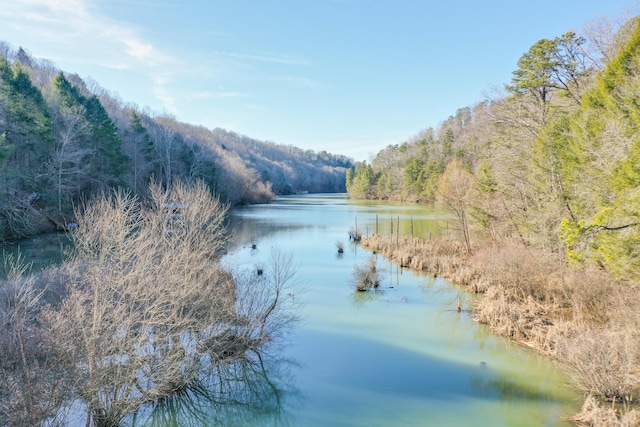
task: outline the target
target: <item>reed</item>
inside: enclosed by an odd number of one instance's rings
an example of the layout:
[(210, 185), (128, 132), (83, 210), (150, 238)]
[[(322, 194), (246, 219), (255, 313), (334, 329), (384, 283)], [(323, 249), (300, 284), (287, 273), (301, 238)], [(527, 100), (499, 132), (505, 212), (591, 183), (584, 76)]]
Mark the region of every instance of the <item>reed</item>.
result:
[[(460, 242), (444, 238), (424, 240), (408, 237), (373, 236), (362, 239), (363, 246), (392, 259), (402, 265), (443, 277), (456, 284), (466, 286), (469, 292), (484, 294), (474, 301), (473, 316), (476, 321), (488, 325), (493, 331), (560, 361), (565, 365), (577, 390), (585, 393), (586, 399), (582, 411), (570, 420), (578, 425), (638, 425), (640, 414), (632, 405), (640, 396), (640, 323), (640, 290), (630, 284), (618, 282), (603, 270), (588, 266), (571, 267), (560, 254), (531, 246), (525, 246), (517, 242), (503, 242), (499, 245), (488, 244), (469, 255)], [(608, 407), (613, 403), (619, 403), (614, 411)]]

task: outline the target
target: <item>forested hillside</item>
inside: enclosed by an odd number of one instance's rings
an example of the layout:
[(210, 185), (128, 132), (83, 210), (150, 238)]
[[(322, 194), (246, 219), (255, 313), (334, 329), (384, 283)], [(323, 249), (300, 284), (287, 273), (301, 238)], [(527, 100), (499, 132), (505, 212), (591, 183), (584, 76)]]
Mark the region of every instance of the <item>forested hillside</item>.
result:
[(378, 153), (370, 163), (361, 162), (347, 173), (347, 189), (353, 197), (440, 203), (453, 210), (468, 246), (470, 234), (476, 239), (497, 242), (511, 240), (565, 254), (570, 262), (593, 264), (610, 272), (620, 279), (637, 281), (640, 271), (640, 103), (640, 30), (637, 19), (632, 19), (614, 32), (600, 22), (590, 24), (582, 33), (570, 32), (537, 42), (519, 59), (511, 81), (501, 90), (474, 106), (462, 108), (434, 129), (426, 129), (404, 143), (390, 146)]
[(345, 172), (353, 164), (348, 157), (261, 141), (220, 129), (213, 130), (181, 122), (166, 114), (155, 114), (127, 103), (94, 82), (60, 70), (48, 61), (34, 58), (21, 48), (16, 50), (0, 41), (0, 240), (14, 239), (52, 229), (73, 221), (72, 215), (74, 203), (93, 194), (114, 187), (124, 187), (143, 197), (152, 180), (167, 186), (177, 180), (187, 183), (202, 179), (223, 201), (233, 204), (267, 202), (277, 194), (289, 194), (299, 192), (345, 192)]

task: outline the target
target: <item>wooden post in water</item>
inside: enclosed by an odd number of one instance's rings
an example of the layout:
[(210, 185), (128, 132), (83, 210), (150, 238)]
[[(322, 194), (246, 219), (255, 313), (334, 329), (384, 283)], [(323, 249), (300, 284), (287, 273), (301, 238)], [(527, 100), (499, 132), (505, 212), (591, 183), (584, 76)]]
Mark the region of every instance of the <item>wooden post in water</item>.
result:
[(353, 231), (349, 230), (350, 238), (353, 238), (355, 244), (356, 243), (360, 241), (360, 239), (361, 235), (358, 230), (357, 220), (357, 216), (355, 216), (355, 228)]
[(400, 229), (399, 224), (400, 220), (398, 215), (397, 220), (397, 224), (396, 241), (396, 247), (400, 246), (399, 245), (399, 239)]
[(379, 235), (378, 224), (378, 214), (376, 214), (376, 232), (375, 230), (376, 235)]
[(410, 217), (410, 223), (411, 235), (412, 239), (414, 237), (413, 228), (413, 220), (411, 215)]
[(391, 216), (390, 219), (390, 240), (389, 247), (391, 248), (393, 245), (393, 220)]

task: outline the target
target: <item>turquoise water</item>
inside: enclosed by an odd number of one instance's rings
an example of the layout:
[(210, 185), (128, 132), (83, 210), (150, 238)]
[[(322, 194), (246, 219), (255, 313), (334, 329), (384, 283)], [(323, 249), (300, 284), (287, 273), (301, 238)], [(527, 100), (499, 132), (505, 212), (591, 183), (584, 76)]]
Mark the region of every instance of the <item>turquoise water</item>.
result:
[[(272, 413), (253, 419), (254, 425), (348, 426), (562, 426), (561, 417), (579, 410), (579, 398), (566, 385), (564, 376), (552, 362), (489, 332), (486, 328), (473, 322), (468, 310), (456, 311), (461, 291), (442, 279), (401, 268), (379, 256), (377, 265), (384, 268), (384, 280), (380, 291), (363, 293), (354, 291), (352, 277), (354, 265), (365, 263), (372, 254), (348, 240), (348, 231), (357, 222), (359, 229), (374, 232), (377, 218), (379, 234), (389, 233), (392, 220), (396, 231), (398, 218), (402, 234), (436, 235), (446, 230), (447, 216), (431, 208), (355, 202), (340, 196), (309, 196), (279, 198), (274, 204), (238, 208), (232, 211), (231, 226), (234, 237), (224, 263), (234, 268), (267, 265), (272, 248), (293, 253), (301, 291), (291, 296), (303, 302), (300, 311), (301, 321), (291, 332), (288, 343), (278, 354), (288, 367), (281, 404), (276, 416)], [(339, 256), (336, 247), (338, 240), (344, 244), (345, 252)]]
[[(127, 425), (323, 426), (569, 426), (560, 419), (579, 410), (581, 399), (566, 384), (566, 378), (554, 363), (493, 333), (472, 321), (468, 306), (470, 297), (442, 279), (404, 269), (377, 255), (378, 267), (384, 269), (381, 289), (375, 292), (355, 292), (352, 277), (355, 265), (364, 264), (373, 254), (348, 240), (348, 230), (357, 224), (363, 234), (399, 232), (425, 237), (448, 233), (450, 217), (433, 208), (377, 202), (356, 202), (339, 195), (309, 195), (279, 198), (275, 203), (232, 209), (229, 221), (232, 237), (223, 263), (233, 270), (268, 266), (273, 249), (291, 253), (297, 270), (297, 287), (287, 296), (299, 303), (299, 322), (292, 327), (282, 343), (249, 363), (223, 367), (199, 388), (126, 420)], [(61, 251), (70, 244), (64, 235), (52, 235), (19, 242), (20, 249), (34, 262), (34, 270), (61, 259)], [(344, 254), (338, 254), (336, 242), (344, 244)], [(77, 426), (83, 424), (82, 408), (79, 409)], [(457, 312), (458, 301), (465, 301), (464, 311)], [(8, 251), (17, 250), (18, 244), (4, 248)]]

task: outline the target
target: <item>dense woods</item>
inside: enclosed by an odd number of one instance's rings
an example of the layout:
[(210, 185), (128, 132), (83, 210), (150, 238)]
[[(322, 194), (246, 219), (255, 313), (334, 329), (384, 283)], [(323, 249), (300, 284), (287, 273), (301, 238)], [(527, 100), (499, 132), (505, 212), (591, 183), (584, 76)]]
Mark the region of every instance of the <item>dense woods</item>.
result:
[[(209, 389), (211, 400), (245, 405), (241, 397), (272, 387), (261, 358), (295, 318), (291, 289), (295, 276), (291, 258), (276, 252), (264, 275), (225, 271), (219, 264), (226, 237), (222, 224), (228, 205), (267, 202), (277, 194), (348, 191), (352, 197), (439, 204), (452, 213), (446, 230), (458, 232), (439, 241), (397, 236), (395, 243), (376, 235), (363, 238), (363, 244), (410, 267), (428, 270), (485, 295), (474, 302), (474, 317), (500, 333), (562, 361), (587, 399), (583, 411), (571, 420), (581, 425), (638, 425), (640, 414), (634, 406), (640, 397), (640, 297), (640, 101), (640, 19), (634, 18), (614, 30), (604, 21), (592, 23), (580, 33), (572, 31), (536, 42), (518, 59), (511, 81), (477, 104), (461, 108), (435, 128), (426, 129), (404, 142), (388, 146), (369, 161), (354, 163), (347, 157), (260, 141), (222, 129), (208, 129), (130, 105), (92, 81), (57, 69), (51, 64), (0, 42), (0, 240), (15, 239), (75, 223), (74, 252), (66, 264), (29, 275), (22, 261), (6, 259), (8, 276), (0, 289), (0, 343), (4, 356), (0, 361), (0, 425), (64, 424), (72, 411), (86, 414), (86, 425), (121, 425), (180, 394)], [(358, 291), (378, 286), (374, 259), (366, 267), (357, 266), (354, 278)], [(356, 227), (351, 236), (361, 240)]]
[(640, 416), (636, 403), (640, 395), (639, 367), (640, 283), (640, 110), (638, 102), (640, 67), (640, 20), (636, 17), (617, 27), (603, 20), (591, 24), (580, 34), (574, 31), (537, 42), (518, 59), (511, 81), (482, 102), (460, 109), (435, 129), (428, 128), (404, 143), (386, 147), (369, 162), (359, 162), (347, 172), (347, 188), (352, 197), (438, 203), (452, 213), (445, 238), (428, 240), (406, 236), (392, 244), (388, 238), (373, 235), (362, 240), (365, 247), (396, 259), (401, 265), (429, 271), (483, 296), (474, 300), (474, 318), (501, 334), (561, 361), (573, 380), (573, 386), (587, 396), (581, 412), (569, 419), (581, 426), (639, 426)]
[(210, 129), (181, 122), (168, 114), (156, 114), (127, 103), (89, 79), (83, 80), (79, 76), (56, 69), (50, 62), (31, 57), (23, 48), (15, 50), (4, 42), (0, 45), (0, 240), (15, 239), (49, 230), (74, 221), (73, 208), (81, 199), (112, 188), (127, 188), (144, 197), (151, 181), (161, 182), (167, 189), (175, 179), (189, 184), (201, 179), (224, 201), (233, 204), (267, 202), (276, 195), (303, 192), (345, 192), (345, 170), (353, 165), (348, 157), (261, 141), (221, 129)]
[(461, 108), (436, 129), (429, 128), (403, 143), (390, 146), (378, 153), (370, 162), (359, 162), (347, 172), (347, 188), (352, 197), (440, 203), (454, 211), (467, 246), (471, 230), (477, 237), (498, 241), (512, 239), (566, 253), (572, 263), (595, 263), (621, 279), (637, 280), (640, 265), (637, 248), (640, 237), (637, 187), (640, 182), (638, 133), (640, 114), (637, 104), (638, 76), (640, 69), (640, 33), (636, 19), (629, 21), (614, 37), (593, 23), (583, 35), (571, 32), (535, 43), (519, 60), (511, 82), (490, 98), (470, 107)]

